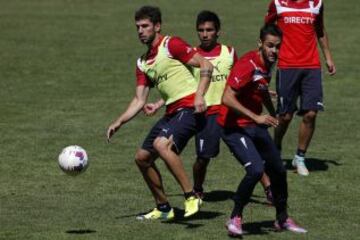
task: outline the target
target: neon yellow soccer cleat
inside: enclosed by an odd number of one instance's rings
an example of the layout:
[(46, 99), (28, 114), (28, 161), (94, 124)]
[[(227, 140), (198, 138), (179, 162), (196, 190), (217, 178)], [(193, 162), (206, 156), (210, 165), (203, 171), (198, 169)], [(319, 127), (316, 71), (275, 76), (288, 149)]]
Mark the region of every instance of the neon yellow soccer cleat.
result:
[(138, 220), (158, 220), (156, 219), (163, 220), (170, 220), (174, 218), (175, 216), (173, 208), (168, 212), (164, 212), (160, 211), (156, 208), (155, 208), (149, 212), (145, 214), (140, 215), (135, 218)]
[(202, 205), (202, 200), (200, 198), (193, 196), (192, 196), (187, 199), (186, 199), (184, 203), (185, 207), (185, 211), (184, 218), (189, 217), (193, 215), (199, 211), (200, 209), (201, 203)]

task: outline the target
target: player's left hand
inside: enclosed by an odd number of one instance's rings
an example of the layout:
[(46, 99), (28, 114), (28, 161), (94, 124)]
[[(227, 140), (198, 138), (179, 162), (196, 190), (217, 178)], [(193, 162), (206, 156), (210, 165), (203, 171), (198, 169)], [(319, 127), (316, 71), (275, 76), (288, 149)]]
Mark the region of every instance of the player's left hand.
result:
[(267, 114), (263, 115), (258, 115), (256, 119), (255, 120), (256, 123), (260, 125), (264, 125), (271, 126), (276, 128), (279, 124), (279, 123), (278, 119)]
[(195, 98), (194, 103), (194, 107), (195, 109), (194, 113), (200, 113), (205, 112), (207, 108), (206, 103), (204, 97), (200, 95), (196, 95)]
[(336, 68), (334, 62), (331, 60), (327, 60), (326, 63), (328, 70), (330, 76), (332, 76), (336, 74)]

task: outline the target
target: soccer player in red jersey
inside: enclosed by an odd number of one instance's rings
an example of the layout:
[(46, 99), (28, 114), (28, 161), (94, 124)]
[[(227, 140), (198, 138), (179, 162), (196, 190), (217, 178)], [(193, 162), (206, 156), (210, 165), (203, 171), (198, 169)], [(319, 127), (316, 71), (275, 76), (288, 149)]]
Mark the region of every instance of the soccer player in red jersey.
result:
[[(271, 77), (271, 68), (277, 59), (277, 54), (280, 47), (282, 34), (280, 29), (274, 23), (263, 27), (260, 32), (259, 49), (247, 53), (238, 60), (229, 75), (222, 99), (223, 105), (219, 113), (218, 122), (223, 127), (222, 132), (222, 138), (227, 145), (234, 156), (245, 168), (246, 174), (241, 181), (235, 194), (234, 199), (235, 204), (229, 220), (226, 224), (229, 236), (241, 236), (243, 233), (242, 228), (243, 210), (249, 201), (255, 186), (262, 176), (265, 171), (270, 178), (273, 197), (273, 201), (276, 211), (276, 215), (275, 228), (279, 230), (285, 229), (291, 231), (304, 234), (306, 230), (300, 227), (288, 216), (287, 209), (287, 203), (288, 193), (287, 186), (286, 171), (280, 157), (280, 153), (268, 132), (268, 127), (278, 127), (278, 122), (268, 89), (268, 87)], [(269, 113), (262, 115), (262, 104), (266, 107)]]
[[(302, 116), (302, 120), (299, 127), (298, 146), (297, 151), (292, 162), (293, 166), (297, 168), (298, 175), (308, 176), (309, 172), (305, 164), (305, 155), (313, 135), (315, 128), (315, 123), (317, 112), (323, 110), (323, 100), (322, 85), (321, 66), (317, 46), (318, 41), (324, 55), (328, 71), (331, 76), (335, 74), (336, 70), (329, 46), (327, 34), (325, 30), (323, 18), (324, 12), (324, 5), (322, 0), (272, 0), (269, 6), (265, 22), (270, 23), (276, 22), (283, 33), (283, 42), (280, 50), (276, 83), (278, 98), (278, 104), (277, 108), (279, 123), (279, 127), (275, 129), (275, 143), (281, 151), (282, 140), (286, 132), (295, 112)], [(300, 105), (298, 110), (297, 104), (297, 100), (300, 95)]]
[[(145, 104), (151, 87), (156, 87), (164, 100), (166, 105), (166, 113), (149, 132), (142, 145), (136, 152), (135, 161), (155, 199), (156, 207), (148, 213), (138, 216), (138, 219), (159, 219), (168, 220), (174, 218), (174, 210), (170, 205), (164, 191), (161, 175), (154, 162), (160, 156), (165, 162), (168, 168), (181, 187), (185, 197), (185, 212), (184, 217), (188, 217), (199, 211), (201, 200), (194, 194), (190, 180), (186, 174), (179, 155), (189, 140), (201, 126), (204, 111), (206, 111), (204, 96), (209, 83), (213, 67), (210, 62), (205, 59), (180, 38), (161, 35), (161, 13), (159, 8), (151, 6), (143, 6), (135, 14), (135, 19), (139, 40), (148, 47), (147, 51), (137, 62), (136, 72), (137, 82), (135, 95), (125, 111), (108, 127), (107, 134), (108, 140), (126, 123), (138, 114)], [(187, 66), (201, 67), (201, 79), (198, 83)]]

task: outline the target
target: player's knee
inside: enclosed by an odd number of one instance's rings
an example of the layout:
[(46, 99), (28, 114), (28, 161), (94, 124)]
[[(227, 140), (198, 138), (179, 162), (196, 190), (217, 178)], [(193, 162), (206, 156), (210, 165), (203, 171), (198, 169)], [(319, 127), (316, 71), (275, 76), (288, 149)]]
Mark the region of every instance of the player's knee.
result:
[(135, 155), (135, 163), (140, 167), (147, 167), (151, 165), (152, 161), (151, 155), (150, 154), (145, 152), (141, 150), (138, 150)]
[(167, 139), (163, 137), (159, 137), (154, 140), (153, 146), (157, 152), (158, 151), (160, 153), (168, 150), (170, 146), (170, 141)]
[(303, 121), (306, 123), (310, 124), (314, 123), (316, 119), (317, 113), (316, 111), (309, 111), (305, 113), (303, 117)]

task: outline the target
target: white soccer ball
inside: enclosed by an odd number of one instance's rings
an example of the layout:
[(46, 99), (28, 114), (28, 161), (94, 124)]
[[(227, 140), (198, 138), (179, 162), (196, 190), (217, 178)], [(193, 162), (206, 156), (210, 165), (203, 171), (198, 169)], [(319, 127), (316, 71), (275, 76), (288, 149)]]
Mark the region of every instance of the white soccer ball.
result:
[(89, 163), (88, 158), (88, 156), (86, 152), (82, 147), (76, 145), (72, 145), (64, 148), (60, 154), (58, 158), (58, 162), (61, 169), (66, 173), (70, 175), (77, 175), (83, 172), (87, 169)]

